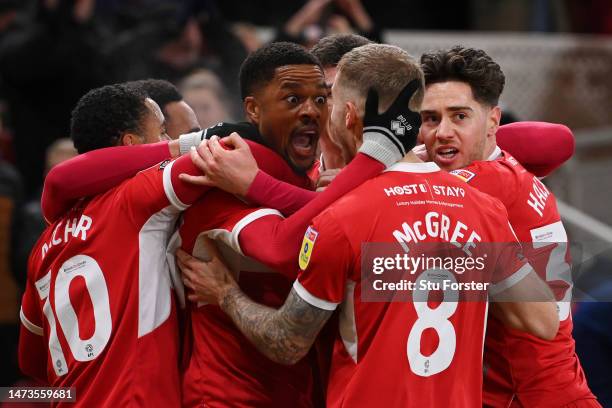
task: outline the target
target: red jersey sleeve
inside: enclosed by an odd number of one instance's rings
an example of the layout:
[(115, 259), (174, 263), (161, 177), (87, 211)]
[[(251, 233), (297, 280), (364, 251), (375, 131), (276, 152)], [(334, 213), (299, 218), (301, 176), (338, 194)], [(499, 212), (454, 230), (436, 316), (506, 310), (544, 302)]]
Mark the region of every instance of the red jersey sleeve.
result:
[[(359, 185), (364, 181), (379, 174), (384, 168), (383, 164), (365, 155), (360, 153), (351, 162), (334, 180), (327, 189), (320, 193), (304, 207), (287, 219), (283, 219), (277, 216), (265, 216), (257, 219), (242, 228), (239, 238), (239, 242), (243, 253), (265, 264), (275, 270), (294, 278), (297, 267), (294, 256), (298, 251), (302, 234), (313, 218), (343, 195)], [(260, 245), (263, 241), (267, 245)]]
[(509, 152), (530, 172), (539, 177), (547, 176), (569, 159), (573, 155), (575, 144), (573, 135), (570, 129), (564, 125), (541, 122), (518, 122), (501, 126), (496, 135), (497, 143), (500, 148)]
[(184, 173), (192, 175), (200, 175), (200, 171), (193, 165), (190, 156), (185, 155), (173, 161), (167, 161), (143, 171), (135, 177), (127, 181), (125, 187), (120, 190), (120, 195), (115, 198), (120, 205), (124, 205), (131, 219), (141, 223), (141, 216), (148, 216), (159, 209), (171, 205), (174, 211), (184, 211), (201, 196), (212, 188), (207, 186), (199, 186), (184, 182), (179, 179), (179, 174)]
[[(47, 360), (47, 345), (44, 338), (43, 323), (43, 318), (40, 303), (42, 298), (46, 297), (45, 292), (45, 287), (48, 291), (49, 279), (49, 274), (35, 282), (33, 272), (33, 257), (31, 254), (28, 264), (28, 277), (24, 294), (23, 293), (20, 315), (21, 324), (18, 354), (19, 367), (24, 374), (43, 382), (47, 382), (46, 364)], [(38, 251), (38, 246), (35, 246), (34, 251)]]
[(277, 209), (286, 216), (293, 214), (316, 197), (316, 192), (304, 189), (288, 183), (279, 180), (260, 170), (257, 174), (253, 182), (250, 187), (246, 197), (249, 201), (261, 206)]
[(348, 239), (336, 221), (332, 211), (325, 211), (313, 220), (312, 224), (306, 231), (298, 257), (300, 270), (298, 277), (294, 284), (293, 288), (303, 300), (316, 307), (327, 310), (333, 310), (344, 300), (346, 283), (350, 272), (355, 266), (353, 252)]
[(146, 145), (114, 147), (96, 150), (79, 155), (52, 168), (45, 179), (41, 201), (42, 213), (48, 223), (52, 223), (73, 206), (79, 198), (96, 195), (106, 191), (133, 176), (138, 172), (171, 157), (167, 142)]
[(507, 213), (502, 204), (496, 202), (497, 211), (504, 216), (504, 220), (499, 227), (495, 229), (498, 234), (493, 243), (488, 245), (495, 245), (494, 249), (497, 254), (491, 280), (492, 285), (489, 289), (489, 293), (494, 296), (515, 285), (533, 271), (533, 269), (523, 254), (522, 248), (510, 224), (507, 220)]

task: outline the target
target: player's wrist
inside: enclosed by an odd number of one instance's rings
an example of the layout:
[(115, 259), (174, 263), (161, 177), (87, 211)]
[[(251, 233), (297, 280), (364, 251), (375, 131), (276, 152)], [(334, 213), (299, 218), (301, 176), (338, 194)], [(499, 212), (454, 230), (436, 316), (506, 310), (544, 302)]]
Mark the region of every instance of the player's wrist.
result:
[(241, 295), (241, 291), (236, 282), (232, 279), (223, 285), (222, 285), (220, 289), (217, 294), (217, 304), (226, 312), (230, 311), (228, 309), (230, 304), (235, 303), (232, 301), (237, 295)]
[(198, 131), (189, 133), (180, 135), (178, 139), (180, 156), (190, 152), (191, 147), (198, 147), (202, 141), (204, 137), (203, 135), (203, 131)]
[(385, 134), (373, 129), (364, 128), (363, 142), (359, 150), (359, 152), (369, 156), (378, 161), (384, 164), (387, 168), (403, 158), (403, 154), (399, 149)]

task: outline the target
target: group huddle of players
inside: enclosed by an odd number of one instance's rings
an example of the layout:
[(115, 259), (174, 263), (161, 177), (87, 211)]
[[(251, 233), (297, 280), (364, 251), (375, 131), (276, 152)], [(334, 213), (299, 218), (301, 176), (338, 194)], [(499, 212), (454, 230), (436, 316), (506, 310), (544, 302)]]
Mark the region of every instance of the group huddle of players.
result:
[[(49, 224), (30, 255), (27, 288), (22, 300), (19, 360), (23, 372), (54, 387), (76, 387), (76, 406), (329, 407), (600, 407), (589, 388), (574, 349), (570, 310), (571, 280), (567, 239), (553, 196), (540, 180), (568, 158), (573, 148), (571, 133), (565, 126), (530, 122), (499, 126), (501, 111), (497, 104), (505, 83), (501, 69), (484, 51), (461, 47), (424, 54), (419, 63), (398, 47), (376, 44), (355, 35), (326, 36), (311, 52), (291, 43), (272, 43), (252, 53), (241, 66), (240, 83), (247, 123), (219, 125), (165, 142), (164, 113), (147, 95), (120, 83), (93, 90), (82, 98), (73, 112), (71, 134), (80, 155), (51, 170), (43, 194), (43, 212)], [(492, 289), (488, 297), (504, 302), (462, 301), (445, 292), (441, 304), (418, 300), (374, 302), (363, 297), (368, 281), (362, 271), (362, 245), (373, 242), (398, 244), (413, 251), (418, 243), (447, 243), (478, 252), (479, 243), (500, 243), (485, 262)], [(444, 275), (457, 280), (451, 271), (417, 271), (415, 280)], [(443, 187), (462, 194), (435, 195)]]

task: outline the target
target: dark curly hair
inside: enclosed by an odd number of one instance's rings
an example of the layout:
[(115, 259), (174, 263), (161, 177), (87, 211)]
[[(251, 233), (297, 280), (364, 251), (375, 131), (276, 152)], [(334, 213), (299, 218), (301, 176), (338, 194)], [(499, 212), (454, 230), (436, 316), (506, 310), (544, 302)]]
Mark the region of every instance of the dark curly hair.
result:
[(183, 97), (175, 85), (166, 80), (158, 79), (146, 79), (142, 80), (139, 80), (127, 82), (127, 85), (134, 87), (143, 91), (153, 100), (159, 105), (163, 113), (166, 115), (166, 105), (173, 102), (179, 102), (183, 100)]
[(144, 102), (147, 96), (143, 91), (124, 84), (114, 84), (91, 90), (80, 99), (72, 112), (71, 125), (71, 137), (78, 152), (82, 153), (101, 148), (115, 146), (124, 133), (129, 132), (137, 134), (141, 133), (143, 120), (150, 111)]
[(311, 53), (318, 58), (323, 67), (333, 66), (337, 65), (341, 58), (347, 53), (355, 48), (365, 45), (373, 43), (373, 42), (364, 37), (354, 34), (333, 34), (320, 39), (316, 45), (311, 49)]
[(455, 46), (447, 50), (441, 50), (430, 53), (424, 53), (421, 57), (421, 66), (425, 75), (426, 85), (439, 82), (454, 81), (466, 82), (470, 85), (475, 100), (490, 106), (496, 106), (505, 84), (505, 77), (499, 65), (487, 54), (483, 50), (459, 46)]
[(242, 99), (252, 94), (258, 89), (264, 86), (273, 79), (276, 68), (288, 65), (317, 65), (322, 69), (321, 65), (317, 58), (301, 46), (294, 43), (284, 42), (275, 42), (262, 47), (255, 51), (247, 57), (241, 65), (239, 77)]

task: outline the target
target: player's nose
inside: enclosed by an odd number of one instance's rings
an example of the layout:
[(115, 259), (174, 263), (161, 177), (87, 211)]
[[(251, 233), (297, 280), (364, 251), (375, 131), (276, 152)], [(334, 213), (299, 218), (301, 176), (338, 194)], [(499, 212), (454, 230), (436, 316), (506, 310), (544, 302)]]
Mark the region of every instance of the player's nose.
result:
[(436, 137), (441, 139), (445, 139), (452, 138), (454, 135), (454, 128), (452, 123), (450, 119), (448, 118), (442, 118), (439, 123), (437, 128), (436, 129)]
[(320, 106), (315, 103), (315, 101), (310, 98), (307, 98), (301, 107), (300, 112), (300, 116), (303, 118), (307, 118), (313, 120), (318, 120), (321, 114), (321, 110)]

